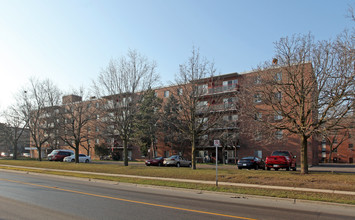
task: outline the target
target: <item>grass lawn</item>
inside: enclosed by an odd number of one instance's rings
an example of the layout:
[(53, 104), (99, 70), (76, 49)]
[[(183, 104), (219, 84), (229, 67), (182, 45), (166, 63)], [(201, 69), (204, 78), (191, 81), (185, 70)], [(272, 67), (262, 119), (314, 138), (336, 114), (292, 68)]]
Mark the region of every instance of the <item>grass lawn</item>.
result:
[[(107, 173), (133, 175), (185, 179), (204, 180), (215, 181), (215, 169), (205, 168), (193, 170), (189, 168), (163, 167), (148, 167), (140, 165), (130, 165), (126, 167), (122, 165), (112, 164), (97, 164), (91, 163), (87, 164), (81, 163), (80, 164), (56, 162), (28, 160), (0, 160), (0, 164), (55, 169), (63, 170), (63, 172), (43, 171), (38, 171), (44, 173), (81, 177), (114, 181), (175, 187), (214, 191), (229, 192), (241, 194), (246, 194), (298, 199), (303, 199), (351, 204), (355, 204), (355, 196), (339, 195), (329, 193), (315, 193), (281, 190), (259, 189), (244, 187), (221, 186), (217, 187), (213, 185), (185, 183), (180, 183), (171, 181), (151, 180), (131, 178), (111, 177), (97, 175), (65, 173), (65, 170), (85, 171), (90, 172)], [(253, 170), (226, 169), (221, 166), (218, 171), (218, 178), (219, 182), (247, 183), (254, 184), (297, 187), (336, 190), (351, 191), (355, 192), (355, 174), (350, 174), (312, 172), (307, 175), (302, 175), (297, 171), (275, 171)]]

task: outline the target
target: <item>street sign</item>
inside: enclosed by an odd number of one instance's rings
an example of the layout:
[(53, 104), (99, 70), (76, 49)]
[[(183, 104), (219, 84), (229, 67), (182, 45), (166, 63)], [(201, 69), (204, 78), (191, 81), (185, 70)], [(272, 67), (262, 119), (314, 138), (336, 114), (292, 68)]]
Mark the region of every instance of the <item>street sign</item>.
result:
[(219, 147), (220, 145), (220, 140), (214, 140), (214, 145), (215, 147)]

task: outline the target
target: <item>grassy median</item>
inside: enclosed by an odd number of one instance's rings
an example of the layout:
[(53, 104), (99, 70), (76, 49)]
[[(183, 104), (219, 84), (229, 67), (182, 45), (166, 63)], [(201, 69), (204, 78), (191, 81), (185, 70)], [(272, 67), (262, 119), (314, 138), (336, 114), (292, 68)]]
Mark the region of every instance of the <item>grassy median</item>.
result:
[[(140, 165), (130, 165), (126, 167), (122, 165), (112, 164), (81, 164), (42, 161), (24, 160), (0, 160), (0, 164), (63, 170), (59, 172), (55, 171), (37, 171), (27, 168), (16, 168), (0, 167), (3, 169), (13, 169), (26, 171), (46, 173), (95, 179), (123, 182), (164, 186), (184, 188), (244, 194), (278, 197), (282, 198), (301, 199), (332, 202), (351, 204), (355, 204), (355, 196), (340, 195), (329, 193), (317, 193), (267, 189), (260, 189), (245, 187), (217, 186), (205, 184), (185, 183), (170, 181), (154, 180), (120, 177), (111, 177), (98, 175), (69, 173), (64, 170), (83, 171), (91, 172), (133, 175), (185, 179), (204, 180), (215, 181), (215, 169), (207, 168), (202, 168), (195, 170), (188, 168), (162, 167), (148, 167)], [(245, 183), (267, 185), (297, 187), (334, 190), (351, 191), (355, 192), (355, 174), (350, 174), (328, 173), (312, 172), (307, 175), (302, 175), (297, 171), (277, 171), (251, 170), (225, 169), (220, 167), (218, 173), (219, 182)]]

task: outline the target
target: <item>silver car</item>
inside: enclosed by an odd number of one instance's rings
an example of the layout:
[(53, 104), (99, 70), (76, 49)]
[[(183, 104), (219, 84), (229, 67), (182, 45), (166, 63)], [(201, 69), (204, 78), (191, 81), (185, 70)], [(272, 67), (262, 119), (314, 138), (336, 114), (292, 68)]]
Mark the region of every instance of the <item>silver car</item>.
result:
[(191, 167), (191, 161), (189, 160), (187, 160), (178, 155), (174, 155), (168, 158), (165, 158), (163, 164), (166, 166), (174, 166), (178, 167), (182, 166)]

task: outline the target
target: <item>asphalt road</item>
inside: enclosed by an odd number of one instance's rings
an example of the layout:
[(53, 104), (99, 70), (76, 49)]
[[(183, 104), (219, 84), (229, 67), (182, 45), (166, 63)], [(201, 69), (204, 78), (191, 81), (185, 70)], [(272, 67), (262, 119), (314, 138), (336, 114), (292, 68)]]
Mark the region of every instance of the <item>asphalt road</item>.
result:
[(115, 185), (97, 182), (90, 182), (69, 178), (18, 173), (14, 172), (0, 171), (0, 219), (147, 219), (265, 219), (355, 219), (355, 206), (348, 206), (310, 202), (297, 202), (281, 199), (269, 199), (228, 194), (220, 194), (189, 190), (177, 190), (120, 183)]

